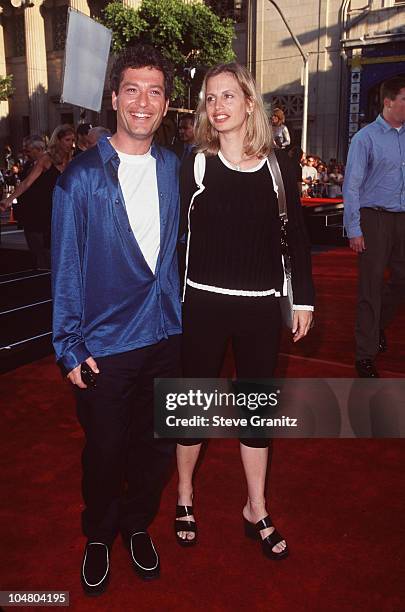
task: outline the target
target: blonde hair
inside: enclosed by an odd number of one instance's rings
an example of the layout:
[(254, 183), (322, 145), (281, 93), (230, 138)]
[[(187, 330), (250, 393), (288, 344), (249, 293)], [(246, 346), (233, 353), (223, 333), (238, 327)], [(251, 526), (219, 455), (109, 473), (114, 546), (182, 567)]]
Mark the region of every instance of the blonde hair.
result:
[(195, 142), (198, 150), (208, 156), (217, 154), (220, 148), (219, 133), (209, 122), (206, 110), (206, 92), (208, 79), (223, 73), (228, 73), (234, 76), (242, 90), (246, 99), (252, 103), (252, 111), (248, 116), (246, 126), (246, 133), (244, 141), (244, 153), (249, 156), (265, 157), (269, 155), (273, 145), (273, 140), (271, 127), (265, 111), (262, 98), (256, 87), (253, 77), (245, 67), (237, 63), (233, 62), (226, 64), (220, 64), (209, 69), (204, 77), (199, 102), (196, 113), (195, 132)]
[(285, 115), (281, 108), (275, 108), (272, 113), (272, 116), (276, 116), (280, 121), (283, 125), (285, 122)]
[(59, 165), (64, 161), (66, 154), (61, 151), (60, 144), (60, 140), (69, 134), (75, 135), (74, 127), (68, 124), (67, 124), (63, 124), (56, 127), (53, 132), (49, 141), (48, 147), (47, 151), (52, 160), (55, 165)]

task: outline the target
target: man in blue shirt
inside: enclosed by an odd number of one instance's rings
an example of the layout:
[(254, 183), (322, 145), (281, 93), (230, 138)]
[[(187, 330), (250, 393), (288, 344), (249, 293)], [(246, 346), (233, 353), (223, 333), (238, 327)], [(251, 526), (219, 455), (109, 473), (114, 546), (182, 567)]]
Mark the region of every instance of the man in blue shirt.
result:
[(58, 362), (75, 389), (79, 419), (86, 437), (82, 460), (83, 472), (82, 486), (85, 508), (82, 517), (83, 531), (87, 538), (81, 573), (82, 586), (87, 594), (98, 595), (106, 589), (110, 571), (110, 549), (117, 532), (121, 532), (134, 568), (142, 578), (158, 577), (160, 566), (158, 554), (146, 530), (155, 516), (174, 447), (171, 441), (153, 439), (153, 383), (155, 377), (176, 377), (179, 372), (180, 305), (176, 250), (179, 217), (178, 160), (174, 154), (152, 143), (154, 135), (167, 111), (173, 80), (171, 68), (155, 49), (146, 45), (138, 45), (117, 57), (111, 72), (112, 105), (117, 114), (117, 132), (109, 139), (105, 137), (71, 163), (59, 179), (54, 195), (52, 249), (54, 316), (54, 345)]
[[(405, 77), (395, 77), (384, 82), (381, 89), (383, 110), (376, 120), (359, 131), (353, 138), (349, 152), (343, 189), (344, 201), (344, 222), (352, 250), (358, 254), (359, 268), (359, 283), (357, 316), (355, 333), (356, 341), (356, 368), (360, 377), (379, 377), (374, 362), (377, 352), (387, 350), (384, 330), (393, 318), (397, 305), (405, 298)], [(384, 272), (388, 265), (391, 273), (389, 282), (384, 285)]]

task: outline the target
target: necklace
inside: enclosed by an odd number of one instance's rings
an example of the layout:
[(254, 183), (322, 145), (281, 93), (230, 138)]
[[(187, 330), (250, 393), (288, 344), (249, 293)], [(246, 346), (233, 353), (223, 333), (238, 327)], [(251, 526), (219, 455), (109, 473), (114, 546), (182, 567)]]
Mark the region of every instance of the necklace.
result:
[(219, 149), (218, 154), (221, 160), (227, 163), (234, 169), (238, 171), (241, 171), (241, 163), (250, 159), (249, 157), (244, 159), (244, 155), (238, 162), (234, 162), (225, 157), (221, 151)]
[[(251, 161), (256, 158), (254, 156), (246, 157), (244, 156), (237, 162), (230, 161), (222, 152), (220, 149), (218, 152), (218, 156), (221, 161), (227, 166), (232, 169), (237, 171), (240, 172), (243, 170), (241, 165), (243, 162), (247, 162)], [(260, 158), (257, 162), (258, 163), (260, 162)]]

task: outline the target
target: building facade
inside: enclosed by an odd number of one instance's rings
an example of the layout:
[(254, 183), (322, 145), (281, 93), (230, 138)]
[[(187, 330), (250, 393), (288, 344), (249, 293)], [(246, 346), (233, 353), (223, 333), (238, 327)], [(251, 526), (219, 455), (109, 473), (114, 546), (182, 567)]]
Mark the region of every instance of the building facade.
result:
[[(302, 57), (275, 6), (275, 1), (309, 59), (308, 152), (321, 155), (326, 161), (333, 156), (344, 161), (351, 136), (363, 125), (374, 119), (379, 110), (379, 88), (383, 79), (405, 73), (405, 0), (274, 0), (204, 0), (220, 16), (228, 16), (234, 19), (236, 36), (234, 47), (239, 61), (251, 69), (263, 94), (269, 114), (272, 106), (279, 106), (285, 111), (289, 128), (295, 142), (299, 145), (303, 115)], [(66, 30), (67, 11), (69, 6), (91, 16), (98, 16), (108, 2), (103, 0), (0, 0), (0, 75), (13, 74), (16, 93), (9, 101), (0, 103), (0, 137), (2, 144), (8, 142), (15, 147), (20, 146), (23, 137), (30, 133), (50, 133), (58, 123), (77, 123), (81, 110), (71, 105), (60, 103)], [(87, 120), (113, 128), (115, 119), (111, 106), (110, 95), (106, 88), (100, 115), (88, 113)], [(135, 9), (141, 0), (122, 0)]]
[[(302, 46), (309, 59), (308, 152), (322, 156), (327, 161), (331, 158), (345, 159), (350, 138), (362, 126), (374, 120), (380, 109), (379, 91), (382, 81), (392, 76), (405, 74), (405, 2), (400, 0), (276, 0), (290, 27)], [(302, 69), (304, 60), (271, 0), (250, 0), (250, 13), (252, 21), (249, 28), (249, 35), (252, 39), (250, 56), (246, 56), (247, 63), (253, 72), (269, 107), (279, 106), (286, 111), (287, 121), (296, 143), (299, 144), (302, 124), (303, 100)]]

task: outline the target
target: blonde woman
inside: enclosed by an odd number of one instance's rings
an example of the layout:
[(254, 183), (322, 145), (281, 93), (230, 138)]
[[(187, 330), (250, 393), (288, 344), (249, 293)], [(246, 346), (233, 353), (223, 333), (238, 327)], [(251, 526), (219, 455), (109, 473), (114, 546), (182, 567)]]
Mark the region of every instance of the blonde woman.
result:
[(277, 147), (281, 148), (285, 148), (289, 146), (291, 141), (289, 131), (285, 124), (285, 116), (283, 111), (279, 108), (275, 108), (272, 115), (271, 119), (273, 136), (274, 141)]
[[(227, 344), (232, 340), (237, 376), (241, 378), (267, 378), (273, 375), (279, 350), (280, 310), (277, 296), (282, 295), (284, 278), (281, 254), (279, 216), (275, 185), (267, 158), (272, 148), (273, 138), (261, 97), (256, 90), (252, 75), (242, 66), (232, 63), (214, 67), (206, 74), (196, 118), (196, 150), (205, 156), (204, 189), (198, 188), (194, 176), (195, 156), (190, 157), (182, 167), (181, 190), (184, 229), (187, 233), (187, 254), (186, 258), (183, 351), (183, 376), (196, 378), (219, 376)], [(289, 221), (288, 239), (292, 262), (295, 305), (293, 339), (297, 341), (306, 335), (311, 325), (314, 299), (309, 248), (303, 224), (294, 170), (288, 157), (283, 151), (276, 151), (286, 191)], [(271, 559), (284, 559), (288, 554), (287, 542), (276, 530), (266, 510), (265, 486), (268, 457), (268, 440), (240, 440), (241, 457), (247, 482), (247, 501), (242, 511), (246, 533), (261, 540), (264, 554)], [(201, 440), (180, 440), (177, 449), (179, 480), (175, 527), (177, 542), (186, 547), (197, 542), (197, 531), (193, 511), (193, 474), (201, 446)]]
[(36, 162), (28, 176), (18, 185), (13, 193), (1, 203), (1, 208), (5, 210), (12, 205), (13, 200), (24, 194), (24, 208), (34, 209), (28, 212), (31, 220), (27, 239), (28, 245), (35, 258), (35, 267), (40, 268), (50, 269), (50, 240), (53, 190), (58, 178), (71, 159), (75, 136), (73, 127), (66, 124), (56, 127), (50, 139), (48, 149)]

